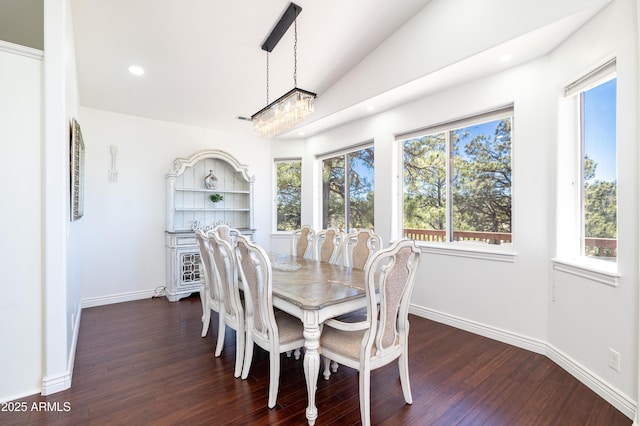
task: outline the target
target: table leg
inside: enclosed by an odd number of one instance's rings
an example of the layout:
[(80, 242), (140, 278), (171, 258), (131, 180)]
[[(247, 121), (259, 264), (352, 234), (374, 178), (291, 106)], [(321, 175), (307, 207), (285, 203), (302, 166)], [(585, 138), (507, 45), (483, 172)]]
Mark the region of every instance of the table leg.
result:
[(309, 425), (313, 426), (318, 416), (317, 408), (315, 402), (316, 389), (320, 365), (320, 356), (318, 352), (320, 335), (319, 326), (316, 321), (313, 325), (305, 325), (304, 331), (305, 345), (304, 368), (306, 382), (308, 395), (308, 405), (306, 411), (306, 415)]

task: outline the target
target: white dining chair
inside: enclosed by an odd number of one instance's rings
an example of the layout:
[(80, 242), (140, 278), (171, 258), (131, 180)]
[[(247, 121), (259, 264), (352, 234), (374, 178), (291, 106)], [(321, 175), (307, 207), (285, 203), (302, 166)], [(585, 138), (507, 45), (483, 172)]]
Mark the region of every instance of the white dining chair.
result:
[(280, 374), (280, 354), (298, 349), (304, 345), (303, 327), (300, 320), (282, 311), (274, 312), (272, 296), (272, 270), (269, 258), (265, 251), (257, 245), (251, 242), (243, 236), (239, 236), (237, 240), (236, 253), (241, 279), (245, 293), (246, 325), (246, 335), (244, 363), (242, 373), (242, 378), (247, 379), (250, 369), (253, 355), (254, 343), (269, 352), (270, 368), (268, 407), (273, 408), (277, 402)]
[(209, 238), (203, 230), (197, 228), (195, 235), (200, 257), (200, 276), (201, 280), (200, 291), (200, 296), (203, 314), (202, 317), (202, 326), (201, 337), (206, 337), (210, 325), (211, 315), (211, 311), (219, 312), (222, 301), (222, 294), (214, 273), (214, 266), (210, 257)]
[(240, 231), (225, 224), (222, 224), (215, 226), (214, 230), (218, 233), (219, 237), (228, 242), (234, 247), (235, 245), (235, 238), (240, 235)]
[(291, 247), (291, 255), (301, 257), (310, 258), (312, 257), (311, 246), (315, 233), (311, 226), (305, 225), (298, 230), (292, 232), (290, 241)]
[(408, 364), (408, 337), (409, 327), (408, 314), (409, 302), (413, 288), (421, 252), (413, 240), (403, 239), (397, 241), (388, 248), (375, 253), (365, 267), (365, 283), (367, 316), (364, 321), (356, 323), (346, 323), (335, 320), (325, 321), (320, 340), (320, 350), (324, 358), (324, 376), (326, 380), (330, 377), (329, 365), (332, 360), (358, 370), (361, 420), (364, 426), (370, 425), (370, 377), (371, 371), (388, 364), (397, 359), (404, 398), (407, 404), (412, 404)]
[(362, 229), (348, 234), (343, 239), (341, 250), (342, 261), (344, 266), (362, 270), (373, 254), (382, 248), (382, 238), (370, 229)]
[(245, 316), (239, 290), (234, 249), (230, 243), (222, 238), (217, 231), (213, 230), (208, 233), (210, 247), (215, 267), (214, 272), (222, 290), (223, 300), (219, 312), (219, 324), (218, 337), (214, 356), (219, 357), (223, 350), (226, 330), (226, 326), (234, 329), (236, 336), (236, 359), (234, 373), (236, 378), (241, 375), (244, 356), (245, 334)]
[(312, 241), (312, 247), (313, 259), (320, 261), (337, 264), (340, 258), (340, 250), (343, 237), (343, 233), (336, 228), (329, 228), (317, 232)]

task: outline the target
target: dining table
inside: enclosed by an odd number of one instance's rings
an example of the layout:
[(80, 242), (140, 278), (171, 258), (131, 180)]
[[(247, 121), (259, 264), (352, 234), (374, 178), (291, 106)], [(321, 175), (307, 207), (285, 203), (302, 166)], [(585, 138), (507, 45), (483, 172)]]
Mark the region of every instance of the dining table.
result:
[(365, 287), (365, 272), (361, 270), (285, 254), (274, 253), (269, 255), (272, 266), (272, 297), (274, 306), (300, 319), (304, 328), (304, 346), (305, 350), (303, 363), (308, 397), (306, 416), (309, 425), (314, 425), (319, 414), (315, 402), (316, 388), (320, 367), (319, 341), (323, 322), (329, 319), (361, 309), (366, 306)]

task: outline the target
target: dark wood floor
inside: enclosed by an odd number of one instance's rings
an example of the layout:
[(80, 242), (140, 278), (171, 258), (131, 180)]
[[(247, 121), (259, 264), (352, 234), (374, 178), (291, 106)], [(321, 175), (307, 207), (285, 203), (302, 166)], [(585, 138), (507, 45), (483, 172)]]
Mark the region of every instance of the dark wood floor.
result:
[[(305, 425), (306, 395), (302, 362), (282, 356), (281, 383), (277, 407), (267, 409), (268, 377), (268, 355), (257, 348), (249, 378), (244, 381), (233, 377), (235, 349), (233, 331), (228, 331), (223, 354), (219, 359), (213, 356), (218, 315), (213, 315), (212, 328), (206, 338), (200, 338), (200, 302), (197, 296), (173, 304), (162, 298), (83, 309), (72, 385), (71, 389), (46, 397), (37, 395), (19, 400), (28, 404), (27, 412), (15, 413), (0, 412), (0, 425), (81, 425), (171, 425), (175, 424), (244, 425)], [(607, 425), (631, 425), (630, 420), (544, 356), (539, 355), (412, 315), (409, 359), (414, 404), (405, 405), (395, 363), (372, 372), (372, 423), (376, 425)], [(319, 379), (317, 397), (319, 413), (317, 425), (360, 425), (357, 372), (343, 366), (329, 380)], [(34, 403), (44, 402), (60, 412), (31, 410)]]

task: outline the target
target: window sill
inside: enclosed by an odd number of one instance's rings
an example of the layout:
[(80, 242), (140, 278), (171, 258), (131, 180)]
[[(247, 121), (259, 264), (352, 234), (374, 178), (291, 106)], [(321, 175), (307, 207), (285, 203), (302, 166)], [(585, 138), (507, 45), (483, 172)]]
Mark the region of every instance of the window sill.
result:
[(469, 258), (504, 262), (515, 263), (517, 255), (512, 246), (493, 246), (483, 243), (454, 242), (444, 243), (428, 243), (416, 241), (422, 252), (447, 256), (453, 256)]
[(620, 275), (618, 271), (617, 263), (585, 258), (577, 258), (565, 259), (553, 258), (553, 269), (562, 272), (614, 287), (618, 287), (618, 279)]

